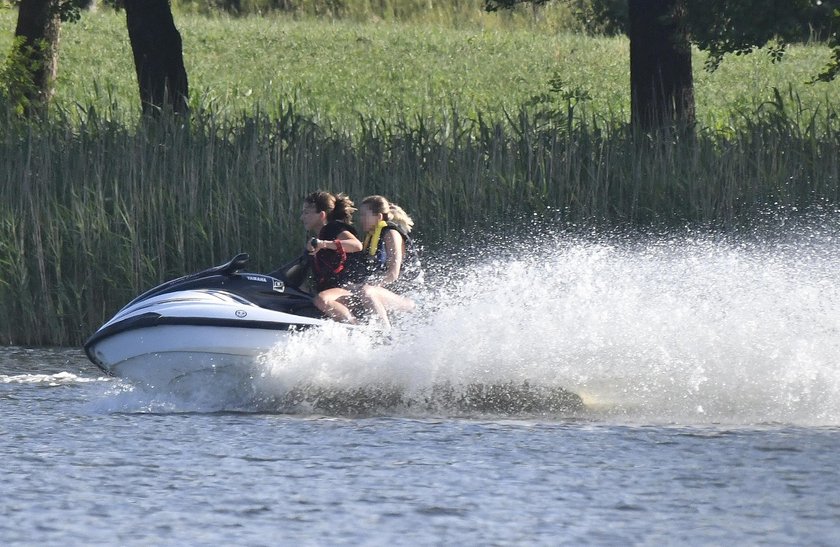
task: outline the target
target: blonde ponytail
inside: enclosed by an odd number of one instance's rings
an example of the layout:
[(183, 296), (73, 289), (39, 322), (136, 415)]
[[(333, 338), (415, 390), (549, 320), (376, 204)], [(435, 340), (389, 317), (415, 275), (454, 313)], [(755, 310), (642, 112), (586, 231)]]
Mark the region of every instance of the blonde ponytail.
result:
[(363, 199), (362, 204), (367, 206), (373, 213), (383, 215), (383, 220), (396, 224), (406, 235), (410, 232), (414, 224), (414, 222), (400, 206), (390, 202), (382, 196), (378, 195), (373, 195)]
[(414, 222), (408, 214), (399, 206), (393, 203), (389, 203), (389, 212), (387, 220), (392, 222), (398, 226), (407, 234), (411, 232)]

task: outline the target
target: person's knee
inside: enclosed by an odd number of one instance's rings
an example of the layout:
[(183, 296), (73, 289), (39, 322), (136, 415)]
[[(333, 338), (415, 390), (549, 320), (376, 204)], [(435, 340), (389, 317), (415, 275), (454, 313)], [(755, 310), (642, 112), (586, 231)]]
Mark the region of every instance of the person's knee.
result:
[(313, 303), (319, 310), (324, 311), (327, 307), (327, 301), (320, 295), (316, 295), (313, 299)]

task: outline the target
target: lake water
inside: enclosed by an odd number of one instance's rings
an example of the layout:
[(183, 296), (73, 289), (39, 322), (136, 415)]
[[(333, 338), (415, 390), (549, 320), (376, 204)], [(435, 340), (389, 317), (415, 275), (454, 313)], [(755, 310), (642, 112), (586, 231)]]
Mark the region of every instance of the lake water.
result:
[[(5, 478), (0, 483), (0, 544), (46, 545), (507, 544), (705, 544), (836, 545), (840, 540), (840, 315), (840, 269), (831, 237), (746, 245), (690, 238), (623, 245), (574, 242), (552, 248), (555, 255), (472, 265), (420, 307), (426, 311), (402, 320), (400, 333), (387, 345), (339, 328), (304, 334), (263, 359), (245, 387), (216, 386), (201, 379), (173, 390), (141, 389), (101, 375), (79, 349), (0, 348), (0, 454)], [(566, 389), (582, 396), (584, 408), (564, 405)]]

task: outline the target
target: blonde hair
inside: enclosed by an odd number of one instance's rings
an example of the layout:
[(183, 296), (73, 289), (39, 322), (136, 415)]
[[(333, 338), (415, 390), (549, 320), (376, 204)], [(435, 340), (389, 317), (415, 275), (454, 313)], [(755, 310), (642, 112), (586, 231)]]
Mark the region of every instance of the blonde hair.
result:
[(348, 224), (352, 224), (352, 214), (357, 210), (354, 206), (353, 202), (345, 193), (334, 194), (320, 190), (307, 195), (304, 200), (305, 204), (313, 206), (317, 212), (325, 212), (328, 221), (337, 220)]
[(395, 224), (403, 231), (407, 234), (411, 232), (414, 222), (408, 214), (399, 206), (390, 202), (382, 196), (378, 195), (374, 195), (363, 198), (362, 204), (368, 207), (374, 214), (381, 214), (386, 222), (391, 222)]

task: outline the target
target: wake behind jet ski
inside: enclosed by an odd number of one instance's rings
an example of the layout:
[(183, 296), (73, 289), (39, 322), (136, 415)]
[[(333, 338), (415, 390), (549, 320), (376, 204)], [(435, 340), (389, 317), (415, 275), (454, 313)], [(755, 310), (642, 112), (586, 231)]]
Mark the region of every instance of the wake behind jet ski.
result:
[(249, 258), (245, 253), (236, 256), (227, 263), (164, 283), (136, 297), (96, 331), (85, 343), (84, 348), (90, 360), (109, 375), (153, 386), (161, 386), (192, 373), (204, 371), (214, 373), (249, 367), (255, 363), (256, 358), (287, 338), (293, 331), (322, 325), (328, 321), (313, 304), (311, 295), (299, 289), (303, 257), (268, 275), (242, 271)]

